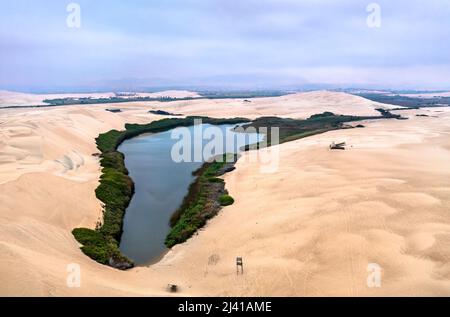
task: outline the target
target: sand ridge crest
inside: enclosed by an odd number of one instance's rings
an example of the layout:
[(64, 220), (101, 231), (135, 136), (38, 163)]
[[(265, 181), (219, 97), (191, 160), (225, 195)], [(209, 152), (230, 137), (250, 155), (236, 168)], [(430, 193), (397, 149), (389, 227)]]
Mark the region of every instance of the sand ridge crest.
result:
[[(3, 255), (0, 259), (0, 295), (70, 296), (111, 295), (169, 295), (165, 288), (170, 282), (179, 285), (181, 295), (314, 296), (449, 295), (450, 283), (450, 227), (449, 170), (445, 168), (450, 160), (450, 111), (443, 109), (436, 113), (437, 118), (417, 118), (414, 111), (407, 111), (410, 121), (389, 120), (364, 122), (366, 128), (335, 131), (280, 145), (280, 169), (272, 174), (262, 174), (259, 165), (242, 159), (236, 165), (237, 169), (225, 176), (227, 189), (236, 200), (235, 204), (226, 208), (192, 239), (174, 248), (158, 264), (122, 272), (97, 264), (82, 254), (69, 231), (76, 226), (93, 227), (101, 215), (101, 205), (94, 194), (100, 172), (94, 139), (99, 133), (114, 129), (122, 129), (127, 122), (142, 123), (164, 118), (147, 113), (151, 109), (161, 109), (187, 115), (203, 114), (215, 117), (277, 115), (300, 118), (328, 110), (338, 113), (372, 115), (377, 104), (362, 98), (334, 92), (313, 92), (270, 98), (258, 98), (247, 104), (239, 100), (197, 100), (168, 103), (128, 103), (117, 105), (74, 106), (39, 109), (0, 110), (0, 249)], [(367, 263), (377, 263), (383, 268), (383, 285), (377, 290), (366, 286)], [(67, 288), (67, 266), (78, 262), (82, 271), (82, 288)], [(344, 140), (351, 146), (348, 151), (336, 152), (327, 149), (330, 142)], [(238, 255), (243, 257), (246, 269), (244, 276), (236, 276), (235, 260)], [(113, 106), (122, 109), (122, 113), (111, 113), (104, 110)], [(216, 265), (210, 265), (213, 254)]]

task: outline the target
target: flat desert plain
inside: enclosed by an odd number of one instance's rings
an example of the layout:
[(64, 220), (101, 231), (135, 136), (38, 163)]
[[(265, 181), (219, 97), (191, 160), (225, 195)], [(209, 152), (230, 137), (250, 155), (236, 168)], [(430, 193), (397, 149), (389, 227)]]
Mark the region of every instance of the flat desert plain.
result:
[[(148, 102), (107, 105), (75, 106), (29, 109), (2, 109), (0, 115), (0, 296), (197, 296), (382, 296), (421, 295), (450, 296), (450, 107), (402, 111), (410, 120), (380, 120), (363, 122), (365, 128), (334, 131), (280, 145), (271, 149), (279, 151), (279, 167), (271, 173), (264, 173), (263, 164), (246, 159), (252, 153), (246, 153), (237, 164), (237, 169), (225, 176), (226, 186), (236, 201), (234, 205), (226, 207), (195, 236), (183, 244), (175, 247), (157, 264), (120, 271), (98, 264), (82, 254), (71, 233), (72, 228), (84, 226), (93, 228), (101, 215), (102, 208), (94, 193), (100, 173), (99, 160), (91, 154), (98, 152), (94, 140), (100, 132), (123, 128), (125, 123), (144, 123), (163, 118), (147, 113), (154, 108), (188, 115), (197, 114), (219, 117), (243, 116), (253, 118), (266, 115), (301, 118), (328, 110), (338, 114), (375, 115), (379, 104), (348, 94), (322, 91), (271, 98), (252, 99), (251, 104), (238, 100), (193, 100), (168, 103)], [(367, 284), (368, 266), (375, 262), (381, 269), (381, 287), (370, 288)], [(81, 287), (68, 287), (68, 264), (77, 263), (81, 269)], [(332, 141), (348, 143), (347, 151), (330, 151), (328, 147)], [(237, 275), (235, 262), (238, 255), (244, 259), (244, 275)], [(171, 295), (166, 289), (168, 283), (179, 285), (179, 292)], [(106, 112), (106, 108), (121, 108), (121, 113)], [(425, 113), (429, 117), (416, 117)]]
[[(116, 97), (116, 93), (111, 92), (101, 93), (75, 93), (53, 94), (31, 94), (7, 91), (0, 90), (0, 108), (5, 108), (29, 106), (38, 106), (47, 105), (46, 100), (71, 98), (75, 99), (84, 98), (92, 98), (96, 99), (103, 98), (109, 98)], [(166, 97), (177, 98), (187, 98), (185, 97), (196, 98), (200, 96), (197, 93), (188, 91), (168, 90), (169, 91), (164, 91), (152, 93), (125, 93), (119, 94), (121, 98), (147, 97), (152, 98)]]

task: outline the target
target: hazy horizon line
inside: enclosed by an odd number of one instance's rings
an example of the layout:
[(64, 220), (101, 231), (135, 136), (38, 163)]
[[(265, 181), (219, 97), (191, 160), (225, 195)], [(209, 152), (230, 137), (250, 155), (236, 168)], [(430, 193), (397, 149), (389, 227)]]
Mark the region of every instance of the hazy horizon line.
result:
[(256, 86), (252, 87), (246, 86), (218, 85), (173, 85), (141, 86), (136, 87), (126, 86), (91, 86), (89, 85), (49, 87), (43, 86), (26, 87), (0, 86), (0, 91), (33, 94), (53, 94), (98, 93), (130, 92), (131, 93), (153, 93), (172, 90), (180, 91), (205, 92), (283, 92), (302, 92), (326, 90), (347, 92), (348, 91), (379, 91), (395, 93), (404, 93), (409, 92), (413, 93), (434, 92), (448, 92), (450, 89), (428, 88), (417, 87), (397, 88), (378, 86), (340, 85), (314, 83), (302, 85), (275, 85)]

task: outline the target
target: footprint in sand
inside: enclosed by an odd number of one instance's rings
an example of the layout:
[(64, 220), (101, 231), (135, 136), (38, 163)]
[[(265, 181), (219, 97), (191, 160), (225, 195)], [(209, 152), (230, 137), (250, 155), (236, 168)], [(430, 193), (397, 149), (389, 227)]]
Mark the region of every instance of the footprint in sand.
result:
[(218, 254), (215, 254), (211, 255), (208, 259), (208, 265), (217, 265), (217, 264), (220, 260), (220, 256)]
[(69, 171), (76, 170), (82, 166), (83, 166), (85, 162), (83, 157), (76, 151), (74, 150), (70, 153), (65, 155), (61, 158), (54, 161), (64, 166), (63, 167), (62, 175), (68, 172)]

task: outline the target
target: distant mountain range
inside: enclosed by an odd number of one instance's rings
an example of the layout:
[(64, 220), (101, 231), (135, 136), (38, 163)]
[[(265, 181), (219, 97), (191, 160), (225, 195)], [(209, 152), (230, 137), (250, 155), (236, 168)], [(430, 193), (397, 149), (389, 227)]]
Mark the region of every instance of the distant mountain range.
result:
[(297, 76), (266, 75), (252, 74), (239, 74), (237, 75), (220, 75), (204, 77), (171, 79), (155, 77), (156, 78), (129, 78), (100, 80), (80, 85), (65, 85), (51, 86), (47, 85), (31, 86), (25, 86), (15, 85), (0, 87), (0, 89), (33, 93), (44, 93), (103, 92), (119, 91), (140, 92), (154, 92), (166, 90), (214, 91), (255, 91), (266, 90), (289, 91), (320, 90), (328, 89), (329, 90), (341, 88), (342, 86), (336, 85), (309, 83), (302, 78)]
[(15, 85), (0, 87), (0, 90), (18, 91), (29, 93), (77, 93), (81, 92), (86, 93), (123, 92), (146, 92), (150, 93), (168, 90), (186, 90), (199, 92), (220, 91), (274, 91), (291, 92), (321, 90), (331, 90), (352, 93), (391, 93), (408, 94), (428, 92), (443, 92), (441, 91), (397, 90), (393, 90), (386, 87), (363, 87), (359, 88), (350, 83), (336, 84), (311, 83), (299, 76), (273, 75), (249, 74), (236, 74), (232, 75), (220, 75), (204, 77), (170, 79), (157, 77), (151, 78), (129, 78), (100, 80), (80, 85), (67, 85), (49, 86), (45, 85), (35, 86), (25, 86)]

